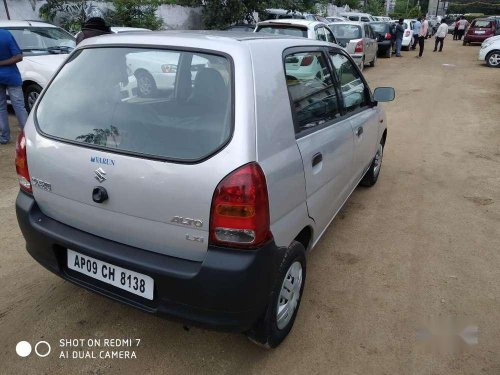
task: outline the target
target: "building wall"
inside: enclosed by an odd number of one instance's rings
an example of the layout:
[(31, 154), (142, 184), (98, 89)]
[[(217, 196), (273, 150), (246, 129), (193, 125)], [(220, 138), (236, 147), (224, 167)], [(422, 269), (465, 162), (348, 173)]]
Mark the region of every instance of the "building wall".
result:
[[(203, 29), (201, 14), (201, 8), (193, 8), (171, 5), (161, 5), (158, 10), (158, 14), (164, 21), (167, 28), (176, 29)], [(7, 0), (11, 20), (39, 20), (39, 9), (47, 1), (43, 0)], [(0, 20), (6, 20), (7, 16), (3, 5), (3, 1), (0, 1)], [(106, 4), (101, 2), (100, 2), (100, 4)]]

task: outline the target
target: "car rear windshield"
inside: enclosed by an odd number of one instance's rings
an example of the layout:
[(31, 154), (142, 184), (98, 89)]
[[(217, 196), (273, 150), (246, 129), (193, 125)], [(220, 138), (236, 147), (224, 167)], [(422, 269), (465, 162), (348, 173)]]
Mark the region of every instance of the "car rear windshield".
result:
[(307, 38), (307, 28), (288, 26), (271, 25), (269, 26), (259, 26), (256, 32), (261, 32), (276, 35), (286, 35), (298, 37), (302, 37)]
[(470, 27), (479, 28), (491, 28), (492, 26), (492, 22), (490, 21), (482, 20), (480, 21), (474, 21), (473, 25)]
[(207, 157), (222, 147), (230, 138), (232, 127), (232, 92), (231, 63), (227, 57), (214, 54), (155, 49), (106, 47), (102, 48), (88, 48), (78, 52), (65, 65), (47, 89), (37, 108), (36, 118), (39, 129), (48, 136), (117, 152), (139, 154), (165, 159), (184, 161), (196, 161)]
[(336, 38), (341, 39), (357, 39), (362, 38), (362, 31), (360, 26), (348, 24), (344, 24), (338, 23), (340, 24), (331, 24), (330, 27), (332, 30)]
[(385, 23), (370, 23), (370, 24), (375, 32), (378, 33), (384, 33), (389, 32), (389, 25)]

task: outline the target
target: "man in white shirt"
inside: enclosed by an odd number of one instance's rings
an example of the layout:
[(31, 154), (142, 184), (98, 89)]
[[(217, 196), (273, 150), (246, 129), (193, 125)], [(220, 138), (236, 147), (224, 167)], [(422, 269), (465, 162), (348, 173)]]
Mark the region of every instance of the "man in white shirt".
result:
[(466, 28), (468, 27), (469, 23), (462, 15), (461, 18), (458, 22), (458, 39), (461, 40), (465, 33)]
[(444, 41), (445, 38), (448, 32), (448, 26), (445, 21), (444, 18), (441, 22), (441, 23), (436, 32), (435, 48), (434, 48), (433, 52), (437, 51), (438, 44), (440, 45), (439, 52), (442, 52)]

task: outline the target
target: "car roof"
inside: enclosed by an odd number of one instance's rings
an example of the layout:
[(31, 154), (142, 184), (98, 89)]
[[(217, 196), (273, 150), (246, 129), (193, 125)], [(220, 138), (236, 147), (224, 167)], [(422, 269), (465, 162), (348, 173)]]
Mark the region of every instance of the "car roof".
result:
[(142, 28), (130, 27), (112, 26), (111, 29), (112, 32), (117, 32), (117, 33), (121, 32), (142, 31), (151, 31), (150, 29)]
[(351, 20), (347, 21), (339, 22), (334, 22), (330, 24), (341, 25), (356, 25), (362, 27), (363, 27), (363, 25), (367, 23), (363, 22), (355, 21), (350, 21)]
[(58, 27), (52, 24), (40, 21), (20, 20), (3, 20), (1, 21), (0, 22), (0, 28), (3, 27), (3, 28), (10, 27), (49, 27), (56, 28)]
[(263, 21), (258, 23), (257, 26), (267, 25), (278, 24), (295, 25), (307, 27), (311, 27), (315, 26), (319, 24), (324, 25), (325, 23), (319, 21), (315, 21), (303, 19), (275, 19), (277, 20), (273, 20)]
[(86, 39), (79, 45), (83, 46), (96, 45), (119, 45), (142, 46), (153, 46), (166, 47), (170, 46), (183, 47), (191, 47), (205, 49), (217, 49), (212, 47), (224, 44), (238, 48), (246, 43), (256, 43), (254, 42), (274, 44), (280, 43), (285, 46), (314, 45), (331, 45), (332, 43), (325, 42), (317, 40), (285, 35), (273, 35), (265, 33), (255, 33), (232, 31), (198, 30), (168, 30), (170, 31), (135, 32), (111, 34), (107, 34), (96, 37)]

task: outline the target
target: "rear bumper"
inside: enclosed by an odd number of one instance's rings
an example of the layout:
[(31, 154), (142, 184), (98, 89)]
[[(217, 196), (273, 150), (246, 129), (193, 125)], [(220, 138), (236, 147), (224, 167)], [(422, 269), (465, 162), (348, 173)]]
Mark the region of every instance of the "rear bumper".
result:
[(378, 52), (381, 52), (389, 50), (391, 47), (392, 49), (392, 44), (391, 40), (383, 40), (385, 41), (378, 42)]
[[(32, 196), (19, 192), (16, 203), (16, 211), (19, 224), (26, 241), (26, 249), (34, 259), (50, 271), (77, 285), (153, 314), (162, 316), (187, 323), (221, 330), (242, 331), (248, 330), (266, 309), (268, 299), (282, 252), (272, 241), (260, 249), (251, 251), (210, 247), (203, 262), (195, 262), (172, 257), (132, 247), (91, 235), (51, 219), (41, 212)], [(154, 299), (150, 301), (71, 270), (67, 266), (67, 248), (108, 263), (147, 275), (154, 279)]]
[(487, 35), (480, 35), (470, 34), (466, 34), (464, 37), (464, 41), (471, 43), (481, 43), (488, 38), (492, 37), (494, 35), (489, 34)]

